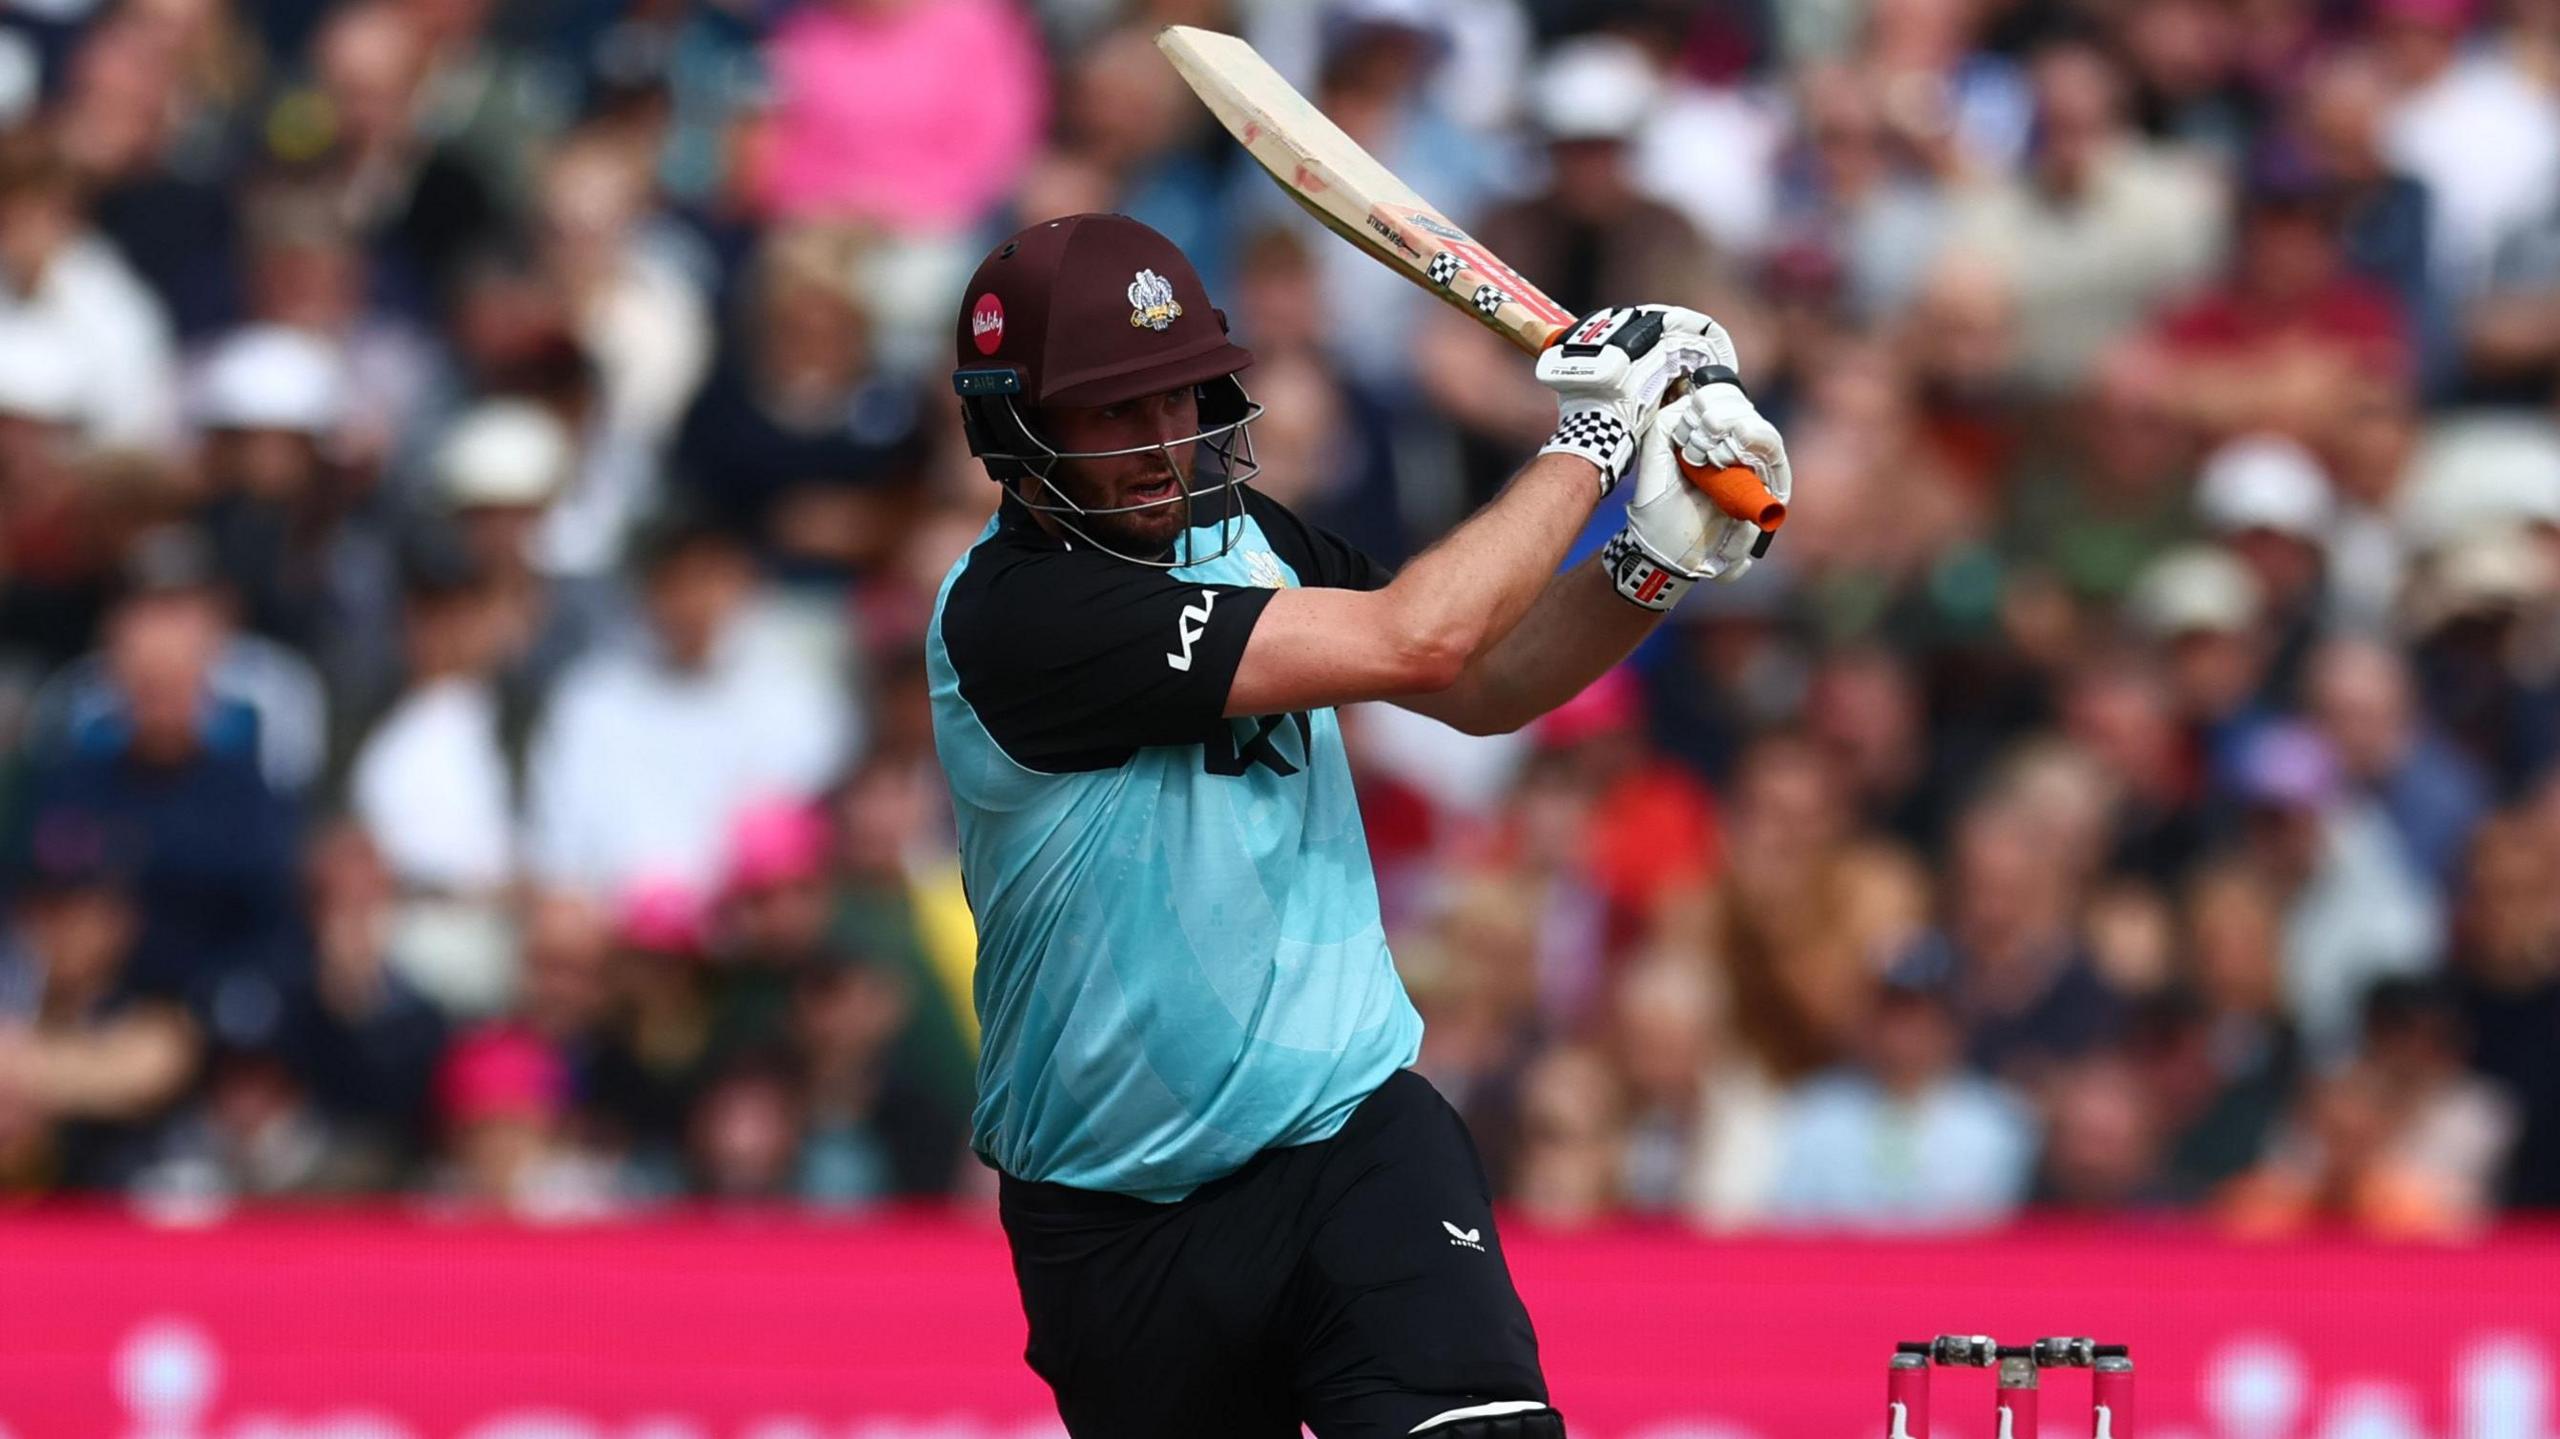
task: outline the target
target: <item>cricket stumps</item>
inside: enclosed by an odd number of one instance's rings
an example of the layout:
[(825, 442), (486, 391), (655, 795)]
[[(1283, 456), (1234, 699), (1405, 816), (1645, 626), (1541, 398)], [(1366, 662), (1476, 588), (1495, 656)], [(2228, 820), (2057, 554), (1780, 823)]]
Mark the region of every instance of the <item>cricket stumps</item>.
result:
[(2024, 1345), (2002, 1345), (1989, 1335), (1944, 1334), (1928, 1340), (1898, 1343), (1888, 1368), (1885, 1439), (1929, 1439), (1931, 1367), (1978, 1368), (1995, 1370), (1995, 1439), (2039, 1439), (2040, 1374), (2047, 1369), (2074, 1368), (2092, 1371), (2092, 1439), (2131, 1439), (2134, 1419), (2133, 1366), (2127, 1347), (2082, 1337), (2049, 1337)]

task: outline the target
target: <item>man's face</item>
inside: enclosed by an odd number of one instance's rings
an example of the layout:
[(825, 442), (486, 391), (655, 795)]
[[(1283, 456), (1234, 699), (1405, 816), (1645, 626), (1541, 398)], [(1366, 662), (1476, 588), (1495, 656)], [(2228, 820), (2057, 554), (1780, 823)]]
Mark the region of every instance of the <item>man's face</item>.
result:
[(134, 728), (135, 753), (155, 763), (180, 763), (195, 752), (197, 728), (208, 673), (225, 640), (225, 623), (220, 603), (206, 592), (187, 591), (130, 600), (111, 624), (108, 646), (110, 667), (123, 694)]
[(744, 555), (723, 543), (699, 545), (664, 561), (648, 581), (646, 601), (652, 624), (671, 658), (683, 668), (700, 667), (730, 620), (752, 595), (755, 573)]
[(727, 914), (731, 935), (743, 955), (752, 963), (778, 968), (798, 965), (822, 944), (832, 913), (833, 894), (821, 874), (780, 879), (748, 888), (732, 898)]
[(2077, 192), (2085, 182), (2117, 125), (2114, 78), (2105, 60), (2088, 51), (2064, 50), (2044, 58), (2036, 65), (2035, 82), (2037, 95), (2036, 146), (2038, 166), (2048, 187), (2067, 193)]
[(1195, 470), (1198, 405), (1195, 389), (1188, 386), (1106, 406), (1048, 409), (1038, 421), (1051, 445), (1064, 452), (1097, 452), (1152, 447), (1099, 459), (1061, 460), (1052, 469), (1052, 485), (1085, 511), (1121, 510), (1125, 512), (1070, 517), (1075, 527), (1113, 549), (1140, 556), (1162, 555), (1193, 521), (1192, 504), (1183, 492)]
[(346, 11), (314, 44), (319, 84), (353, 149), (384, 144), (404, 139), (412, 126), (413, 99), (425, 72), (425, 38), (409, 15), (390, 7), (357, 7)]
[(222, 488), (259, 500), (286, 502), (302, 497), (318, 484), (321, 459), (318, 441), (310, 435), (284, 429), (228, 429), (215, 432), (207, 444), (206, 460), (211, 479)]
[(93, 885), (28, 899), (22, 903), (21, 917), (53, 981), (76, 994), (89, 994), (105, 989), (120, 971), (139, 924), (131, 901), (113, 888)]
[(535, 538), (542, 521), (543, 509), (533, 505), (474, 504), (459, 508), (456, 519), (463, 543), (477, 562), (497, 574), (510, 577), (530, 573)]
[(2325, 843), (2325, 830), (2319, 810), (2299, 803), (2266, 802), (2249, 805), (2243, 821), (2246, 846), (2278, 881), (2289, 889), (2307, 884), (2319, 868)]
[(1622, 211), (1628, 188), (1625, 143), (1610, 139), (1583, 139), (1556, 142), (1550, 146), (1554, 193), (1564, 211), (1576, 219), (1600, 221)]
[(41, 280), (53, 257), (72, 240), (80, 224), (76, 206), (68, 193), (50, 186), (27, 191), (0, 203), (0, 267), (5, 267), (9, 281), (22, 290), (31, 289)]
[(1948, 1070), (1957, 1056), (1960, 1040), (1953, 1017), (1939, 998), (1896, 994), (1879, 1004), (1868, 1025), (1869, 1060), (1881, 1084), (1896, 1094), (1907, 1095), (1919, 1091)]
[(2255, 692), (2263, 674), (2265, 652), (2253, 633), (2195, 627), (2173, 638), (2168, 649), (2169, 672), (2180, 710), (2187, 720), (2203, 722), (2218, 720), (2232, 713)]

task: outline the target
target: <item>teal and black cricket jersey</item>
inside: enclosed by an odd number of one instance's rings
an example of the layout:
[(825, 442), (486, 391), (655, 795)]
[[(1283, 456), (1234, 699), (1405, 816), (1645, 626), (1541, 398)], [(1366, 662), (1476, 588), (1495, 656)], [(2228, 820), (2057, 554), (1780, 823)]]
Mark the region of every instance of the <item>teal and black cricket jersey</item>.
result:
[[(973, 1146), (1011, 1176), (1168, 1202), (1236, 1169), (1258, 1151), (1332, 1137), (1356, 1105), (1417, 1054), (1422, 1025), (1392, 966), (1340, 728), (1332, 710), (1228, 720), (1221, 715), (1250, 631), (1278, 586), (1377, 588), (1388, 576), (1374, 561), (1248, 490), (1243, 539), (1224, 557), (1172, 571), (1139, 566), (1050, 536), (1010, 502), (943, 583), (927, 641), (936, 742), (956, 805), (964, 878), (979, 932), (974, 994), (983, 1032)], [(1205, 525), (1191, 535), (1201, 553), (1215, 551), (1220, 531)]]

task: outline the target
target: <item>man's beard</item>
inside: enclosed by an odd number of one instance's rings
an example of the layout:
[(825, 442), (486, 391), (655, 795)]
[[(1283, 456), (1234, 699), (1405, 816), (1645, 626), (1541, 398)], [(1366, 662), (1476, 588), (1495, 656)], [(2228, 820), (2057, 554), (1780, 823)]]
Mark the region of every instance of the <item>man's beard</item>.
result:
[[(1175, 547), (1193, 526), (1217, 522), (1228, 514), (1216, 498), (1204, 505), (1193, 487), (1197, 477), (1176, 471), (1170, 474), (1177, 488), (1174, 494), (1149, 502), (1133, 497), (1140, 485), (1124, 485), (1108, 496), (1072, 493), (1064, 485), (1058, 488), (1086, 513), (1058, 517), (1099, 545), (1130, 557), (1154, 561), (1175, 558)], [(1222, 499), (1225, 506), (1239, 503), (1231, 492)], [(1161, 483), (1165, 475), (1152, 476), (1149, 483)], [(1144, 503), (1146, 508), (1121, 508)]]
[(1099, 543), (1126, 554), (1152, 560), (1171, 558), (1175, 546), (1190, 526), (1193, 498), (1186, 492), (1149, 509), (1084, 517), (1076, 522)]

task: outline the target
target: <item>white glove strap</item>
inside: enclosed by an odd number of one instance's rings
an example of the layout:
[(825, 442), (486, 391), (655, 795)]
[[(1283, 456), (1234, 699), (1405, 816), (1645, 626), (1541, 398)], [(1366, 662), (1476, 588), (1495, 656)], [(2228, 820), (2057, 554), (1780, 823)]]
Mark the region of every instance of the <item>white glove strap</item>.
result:
[(1575, 403), (1561, 408), (1558, 427), (1538, 453), (1563, 453), (1585, 458), (1600, 469), (1600, 493), (1607, 496), (1633, 462), (1638, 447), (1634, 433), (1612, 406), (1602, 403)]
[(1599, 557), (1620, 594), (1630, 602), (1657, 613), (1670, 610), (1695, 580), (1658, 562), (1638, 541), (1630, 530), (1623, 530), (1605, 543)]

